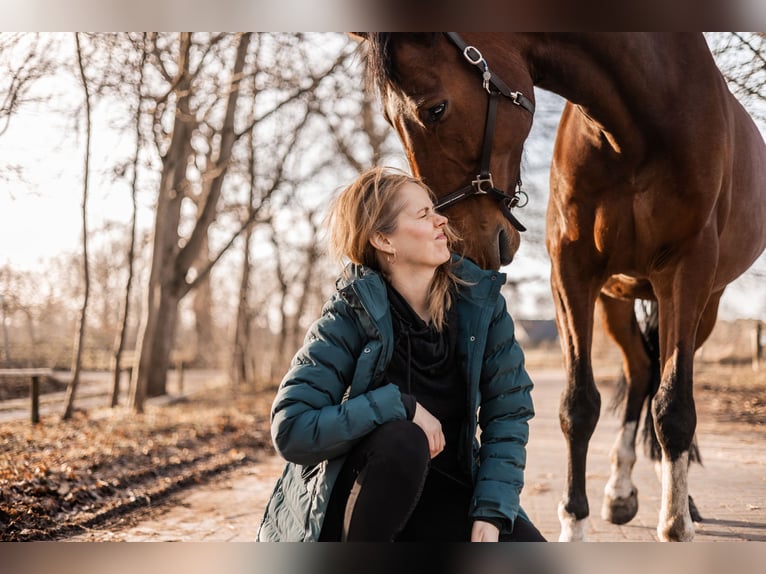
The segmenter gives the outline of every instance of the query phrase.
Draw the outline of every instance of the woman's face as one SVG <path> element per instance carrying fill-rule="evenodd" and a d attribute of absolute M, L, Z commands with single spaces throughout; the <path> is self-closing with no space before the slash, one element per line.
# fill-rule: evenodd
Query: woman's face
<path fill-rule="evenodd" d="M 398 189 L 398 198 L 403 202 L 403 207 L 397 217 L 396 231 L 386 236 L 395 253 L 394 268 L 415 270 L 421 268 L 435 269 L 440 265 L 449 260 L 450 254 L 447 238 L 443 231 L 448 219 L 434 211 L 432 198 L 424 188 L 415 183 L 408 182 Z"/>

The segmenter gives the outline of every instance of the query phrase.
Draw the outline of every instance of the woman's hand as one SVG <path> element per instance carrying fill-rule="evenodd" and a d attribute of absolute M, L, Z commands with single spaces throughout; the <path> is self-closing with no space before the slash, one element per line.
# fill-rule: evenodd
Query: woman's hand
<path fill-rule="evenodd" d="M 416 403 L 416 409 L 412 422 L 421 428 L 425 434 L 429 444 L 430 455 L 432 459 L 439 454 L 444 448 L 445 444 L 445 440 L 439 420 L 435 417 L 419 403 Z"/>
<path fill-rule="evenodd" d="M 498 542 L 499 538 L 499 529 L 493 524 L 479 520 L 475 520 L 473 523 L 471 535 L 471 542 Z"/>

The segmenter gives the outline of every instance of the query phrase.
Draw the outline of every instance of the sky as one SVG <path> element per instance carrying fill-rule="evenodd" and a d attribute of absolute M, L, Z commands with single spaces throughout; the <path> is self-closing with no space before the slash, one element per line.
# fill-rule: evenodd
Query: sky
<path fill-rule="evenodd" d="M 0 264 L 10 264 L 19 269 L 39 269 L 49 257 L 60 251 L 78 251 L 81 241 L 81 225 L 82 178 L 84 155 L 84 137 L 69 123 L 64 123 L 56 115 L 34 110 L 25 110 L 13 119 L 10 128 L 0 139 L 0 163 L 7 165 L 19 164 L 24 167 L 20 178 L 11 173 L 0 177 Z M 107 221 L 128 221 L 130 210 L 130 193 L 126 184 L 112 184 L 110 174 L 97 171 L 91 177 L 88 204 L 89 228 L 93 229 Z M 112 133 L 105 131 L 94 135 L 92 165 L 98 166 L 111 165 L 109 158 L 131 142 L 122 142 Z"/>
<path fill-rule="evenodd" d="M 23 179 L 0 172 L 0 265 L 9 265 L 17 269 L 43 270 L 51 257 L 62 252 L 78 252 L 81 239 L 81 208 L 84 137 L 73 121 L 39 108 L 29 107 L 13 119 L 7 132 L 0 137 L 0 168 L 17 163 L 24 165 Z M 128 184 L 124 179 L 115 183 L 114 173 L 99 171 L 99 166 L 112 166 L 116 157 L 131 155 L 132 141 L 121 140 L 115 131 L 101 130 L 94 135 L 92 165 L 96 168 L 90 180 L 89 227 L 93 231 L 108 221 L 127 222 L 130 214 L 130 194 Z M 533 277 L 517 295 L 522 300 L 514 316 L 527 318 L 553 314 L 548 284 L 549 264 L 540 238 L 542 229 L 522 235 L 522 245 L 512 266 L 504 269 L 513 281 Z M 762 256 L 752 270 L 729 287 L 722 301 L 720 316 L 727 319 L 746 318 L 766 319 L 766 291 L 763 286 L 766 275 L 766 256 Z M 547 199 L 547 170 L 553 142 L 542 134 L 544 127 L 536 123 L 527 146 L 527 154 L 535 154 L 528 162 L 534 167 L 527 183 L 534 205 L 529 208 L 541 212 Z M 139 226 L 148 229 L 154 219 L 151 193 L 140 196 Z M 561 100 L 556 96 L 538 91 L 538 107 L 560 108 Z M 79 96 L 71 89 L 60 86 L 56 90 L 70 93 L 72 98 Z M 516 214 L 523 221 L 530 219 L 523 209 Z M 108 117 L 110 109 L 97 109 L 95 113 Z M 536 232 L 538 241 L 529 241 L 524 238 Z M 105 125 L 106 121 L 97 121 L 93 125 Z"/>

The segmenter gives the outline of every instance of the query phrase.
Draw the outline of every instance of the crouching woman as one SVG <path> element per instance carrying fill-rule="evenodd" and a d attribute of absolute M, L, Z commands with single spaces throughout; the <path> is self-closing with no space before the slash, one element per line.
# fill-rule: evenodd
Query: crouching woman
<path fill-rule="evenodd" d="M 307 334 L 277 392 L 271 412 L 271 433 L 277 450 L 288 462 L 268 503 L 257 537 L 263 541 L 544 541 L 520 506 L 529 419 L 533 416 L 532 383 L 524 367 L 523 354 L 514 337 L 514 326 L 500 291 L 505 275 L 483 269 L 450 253 L 453 236 L 445 217 L 433 210 L 434 197 L 422 182 L 403 173 L 377 168 L 364 173 L 338 196 L 330 212 L 330 243 L 335 254 L 349 261 L 333 295 Z"/>

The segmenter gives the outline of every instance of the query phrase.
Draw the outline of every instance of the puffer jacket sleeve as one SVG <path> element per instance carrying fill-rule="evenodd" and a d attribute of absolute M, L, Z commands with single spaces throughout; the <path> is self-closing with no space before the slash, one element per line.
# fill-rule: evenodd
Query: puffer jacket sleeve
<path fill-rule="evenodd" d="M 528 434 L 528 422 L 534 414 L 531 396 L 532 382 L 525 369 L 523 353 L 515 338 L 513 321 L 506 309 L 505 298 L 499 296 L 493 312 L 484 354 L 484 362 L 480 381 L 481 405 L 479 417 L 481 431 L 480 463 L 475 488 L 471 514 L 474 519 L 487 518 L 513 523 L 519 511 L 519 499 L 523 484 Z"/>
<path fill-rule="evenodd" d="M 357 370 L 360 356 L 369 348 L 367 339 L 354 311 L 347 302 L 336 296 L 325 307 L 321 316 L 308 331 L 304 344 L 292 360 L 291 367 L 281 384 L 272 407 L 271 420 L 272 439 L 279 454 L 288 461 L 304 465 L 312 465 L 344 454 L 361 438 L 383 423 L 407 418 L 398 386 L 388 383 L 347 399 L 347 391 Z"/>

